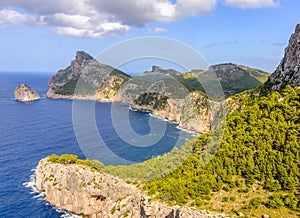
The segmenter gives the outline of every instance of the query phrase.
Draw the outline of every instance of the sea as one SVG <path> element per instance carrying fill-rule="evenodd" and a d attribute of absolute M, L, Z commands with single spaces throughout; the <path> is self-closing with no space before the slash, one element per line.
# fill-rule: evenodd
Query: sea
<path fill-rule="evenodd" d="M 80 132 L 79 119 L 86 116 L 80 116 L 80 112 L 74 113 L 75 101 L 66 99 L 49 99 L 44 97 L 48 87 L 47 83 L 51 73 L 30 73 L 0 72 L 0 217 L 76 217 L 75 215 L 49 204 L 45 199 L 44 193 L 39 193 L 35 188 L 35 169 L 41 159 L 52 154 L 73 154 L 84 159 L 92 153 L 100 155 L 91 156 L 107 165 L 112 165 L 129 164 L 138 163 L 172 150 L 174 146 L 180 147 L 185 141 L 193 138 L 196 134 L 179 129 L 177 124 L 152 116 L 148 112 L 134 111 L 127 105 L 86 101 L 82 101 L 77 104 L 89 107 L 94 114 L 90 115 L 96 120 L 92 126 L 96 127 L 98 138 L 89 137 L 89 132 L 95 132 L 95 128 L 91 130 L 87 128 Z M 26 83 L 40 94 L 41 100 L 27 103 L 15 101 L 13 91 L 21 83 Z M 153 130 L 153 126 L 162 126 L 163 134 Z M 151 135 L 162 134 L 155 140 L 151 140 Z M 94 152 L 89 145 L 98 147 Z M 124 135 L 128 134 L 132 137 L 128 140 Z M 108 152 L 110 156 L 101 152 Z M 128 133 L 129 130 L 135 134 Z M 86 136 L 83 140 L 82 135 Z"/>

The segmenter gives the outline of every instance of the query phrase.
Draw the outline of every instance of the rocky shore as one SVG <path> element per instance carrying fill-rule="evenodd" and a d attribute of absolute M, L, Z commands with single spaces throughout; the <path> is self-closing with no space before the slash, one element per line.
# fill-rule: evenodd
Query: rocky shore
<path fill-rule="evenodd" d="M 227 217 L 226 215 L 207 211 L 200 211 L 194 208 L 175 206 L 170 206 L 162 202 L 154 200 L 138 189 L 135 185 L 129 184 L 122 180 L 113 176 L 99 172 L 87 166 L 75 164 L 66 164 L 54 163 L 45 158 L 38 163 L 36 174 L 36 186 L 39 191 L 45 192 L 47 201 L 56 206 L 62 208 L 75 214 L 87 217 L 100 218 L 122 217 L 145 218 L 158 217 L 181 218 L 222 217 Z"/>

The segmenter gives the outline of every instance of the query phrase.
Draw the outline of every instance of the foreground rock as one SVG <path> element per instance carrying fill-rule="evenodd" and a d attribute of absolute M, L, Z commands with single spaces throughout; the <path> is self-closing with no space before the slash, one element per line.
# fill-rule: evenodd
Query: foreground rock
<path fill-rule="evenodd" d="M 65 165 L 51 162 L 46 158 L 40 161 L 36 171 L 36 186 L 38 190 L 46 192 L 46 198 L 51 204 L 69 211 L 76 214 L 84 216 L 105 218 L 116 217 L 132 217 L 136 218 L 153 217 L 177 217 L 188 218 L 211 217 L 227 217 L 223 214 L 212 213 L 207 211 L 199 211 L 195 209 L 187 207 L 169 206 L 161 202 L 150 200 L 150 197 L 144 194 L 133 185 L 127 183 L 122 180 L 112 176 L 95 171 L 86 166 L 74 164 Z"/>
<path fill-rule="evenodd" d="M 21 84 L 21 85 L 17 87 L 14 91 L 15 99 L 18 101 L 28 102 L 31 101 L 39 100 L 40 98 L 39 94 L 34 90 L 32 88 L 25 84 Z"/>

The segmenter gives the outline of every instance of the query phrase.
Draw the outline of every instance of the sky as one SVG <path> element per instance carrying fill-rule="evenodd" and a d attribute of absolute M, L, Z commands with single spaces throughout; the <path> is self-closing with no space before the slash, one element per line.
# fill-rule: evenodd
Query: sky
<path fill-rule="evenodd" d="M 138 37 L 153 36 L 166 37 L 184 43 L 197 51 L 207 60 L 210 65 L 231 62 L 261 69 L 272 73 L 279 63 L 283 55 L 290 36 L 294 31 L 296 25 L 300 20 L 300 0 L 294 0 L 112 0 L 0 0 L 0 72 L 14 71 L 54 73 L 68 66 L 75 56 L 76 51 L 83 50 L 94 56 L 113 45 L 122 41 Z M 172 63 L 156 60 L 135 61 L 120 68 L 128 73 L 136 73 L 151 69 L 151 65 L 159 65 L 166 68 L 173 67 Z"/>

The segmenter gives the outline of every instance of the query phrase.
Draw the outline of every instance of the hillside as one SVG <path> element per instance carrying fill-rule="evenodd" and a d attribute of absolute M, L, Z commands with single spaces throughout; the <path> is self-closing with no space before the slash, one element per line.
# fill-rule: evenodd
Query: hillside
<path fill-rule="evenodd" d="M 300 56 L 300 28 L 298 23 L 295 33 L 292 35 L 284 57 L 277 69 L 267 82 L 257 90 L 243 93 L 232 97 L 230 101 L 236 102 L 235 109 L 227 118 L 223 137 L 220 144 L 208 143 L 209 135 L 214 135 L 215 131 L 203 135 L 194 141 L 192 148 L 192 154 L 175 170 L 166 176 L 147 182 L 144 188 L 151 194 L 155 194 L 159 198 L 174 203 L 196 205 L 200 208 L 212 208 L 216 210 L 234 214 L 245 214 L 249 216 L 261 217 L 265 214 L 275 217 L 300 217 L 300 139 L 299 135 L 300 129 L 300 82 L 299 78 Z M 114 171 L 118 174 L 126 176 L 127 169 Z M 212 152 L 218 147 L 217 153 Z"/>
<path fill-rule="evenodd" d="M 201 84 L 201 80 L 196 78 L 204 78 L 205 74 L 207 75 L 212 73 L 216 74 L 224 91 L 225 97 L 228 97 L 237 94 L 246 90 L 252 89 L 256 88 L 263 83 L 266 82 L 270 74 L 261 70 L 251 68 L 244 66 L 231 63 L 221 64 L 211 66 L 207 71 L 195 72 L 191 72 L 185 73 L 181 75 L 175 75 L 175 78 L 179 80 L 185 87 L 191 91 L 199 90 L 205 92 Z"/>

